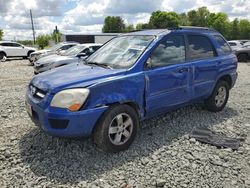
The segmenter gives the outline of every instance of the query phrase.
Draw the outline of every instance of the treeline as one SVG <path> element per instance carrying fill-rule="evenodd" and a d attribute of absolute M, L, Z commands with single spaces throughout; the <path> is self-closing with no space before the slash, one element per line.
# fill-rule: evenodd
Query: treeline
<path fill-rule="evenodd" d="M 192 10 L 186 13 L 177 14 L 176 12 L 155 11 L 151 15 L 148 23 L 140 23 L 135 26 L 133 25 L 126 25 L 121 17 L 117 16 L 109 16 L 105 18 L 104 25 L 102 29 L 103 33 L 122 32 L 127 32 L 135 30 L 148 29 L 160 29 L 171 28 L 181 26 L 190 26 L 209 27 L 214 29 L 218 31 L 224 35 L 228 40 L 235 39 L 250 39 L 250 24 L 249 20 L 245 19 L 237 19 L 237 18 L 232 21 L 230 21 L 227 14 L 222 12 L 217 13 L 213 13 L 208 10 L 207 7 L 201 7 L 196 10 Z"/>

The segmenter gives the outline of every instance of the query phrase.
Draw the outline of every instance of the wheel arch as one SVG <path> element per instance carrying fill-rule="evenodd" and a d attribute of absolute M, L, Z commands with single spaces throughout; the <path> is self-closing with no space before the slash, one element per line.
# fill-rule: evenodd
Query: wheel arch
<path fill-rule="evenodd" d="M 225 81 L 229 84 L 230 90 L 232 87 L 232 82 L 233 84 L 231 76 L 228 74 L 226 75 L 224 75 L 219 78 L 217 82 L 218 84 L 218 81 Z"/>

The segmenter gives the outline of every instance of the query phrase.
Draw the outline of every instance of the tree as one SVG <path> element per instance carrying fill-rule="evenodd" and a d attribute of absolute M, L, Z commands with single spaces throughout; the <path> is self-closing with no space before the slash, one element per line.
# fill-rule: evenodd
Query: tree
<path fill-rule="evenodd" d="M 2 40 L 3 36 L 4 33 L 2 29 L 0 29 L 0 40 Z"/>
<path fill-rule="evenodd" d="M 208 22 L 209 17 L 210 13 L 208 9 L 206 8 L 208 7 L 201 7 L 196 11 L 197 10 L 192 10 L 187 13 L 188 17 L 188 19 L 190 23 L 192 26 L 207 27 L 209 25 Z"/>
<path fill-rule="evenodd" d="M 230 35 L 230 22 L 229 22 L 227 14 L 220 12 L 218 13 L 214 13 L 210 14 L 209 19 L 209 26 L 220 32 L 222 34 L 228 39 L 231 38 Z"/>
<path fill-rule="evenodd" d="M 177 27 L 179 25 L 180 21 L 179 15 L 177 13 L 173 12 L 172 12 L 157 11 L 152 13 L 149 22 L 149 26 L 150 28 L 161 29 L 173 27 Z"/>
<path fill-rule="evenodd" d="M 39 35 L 36 40 L 37 45 L 42 49 L 48 46 L 49 45 L 49 41 L 51 38 L 51 36 L 47 34 L 45 35 Z"/>
<path fill-rule="evenodd" d="M 60 40 L 61 41 L 62 32 L 61 34 L 60 32 L 57 28 L 57 25 L 56 27 L 51 35 L 51 39 L 55 41 L 57 44 Z"/>
<path fill-rule="evenodd" d="M 125 26 L 125 28 L 124 32 L 130 32 L 134 30 L 135 30 L 134 25 L 130 24 L 131 25 Z"/>
<path fill-rule="evenodd" d="M 183 26 L 187 26 L 191 25 L 190 20 L 189 22 L 188 15 L 186 13 L 182 13 L 179 15 L 180 21 L 180 25 Z"/>
<path fill-rule="evenodd" d="M 239 20 L 238 19 L 234 19 L 231 23 L 231 32 L 230 39 L 236 39 L 234 40 L 239 39 L 240 36 L 238 35 L 240 34 L 239 31 Z"/>
<path fill-rule="evenodd" d="M 136 30 L 138 30 L 149 29 L 149 27 L 150 29 L 149 24 L 145 23 L 138 23 L 136 26 Z"/>
<path fill-rule="evenodd" d="M 103 33 L 117 33 L 124 32 L 125 28 L 124 20 L 121 17 L 117 16 L 107 16 L 105 19 L 103 28 L 102 29 Z"/>
<path fill-rule="evenodd" d="M 240 34 L 239 38 L 242 39 L 250 39 L 250 22 L 248 20 L 244 19 L 243 19 L 239 21 L 239 36 Z"/>

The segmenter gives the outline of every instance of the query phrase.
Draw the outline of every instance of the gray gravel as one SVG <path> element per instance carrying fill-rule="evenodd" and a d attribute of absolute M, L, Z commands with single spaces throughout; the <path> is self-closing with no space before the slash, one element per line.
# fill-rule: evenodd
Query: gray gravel
<path fill-rule="evenodd" d="M 33 74 L 32 69 L 27 60 L 15 60 L 0 63 L 0 169 L 0 187 L 120 187 L 124 188 L 141 187 L 222 187 L 230 188 L 243 187 L 250 187 L 250 66 L 246 64 L 239 64 L 239 77 L 236 87 L 232 90 L 228 105 L 221 113 L 211 113 L 204 110 L 198 105 L 186 107 L 155 118 L 142 123 L 142 128 L 130 150 L 116 154 L 107 154 L 97 150 L 91 139 L 72 140 L 52 137 L 44 133 L 34 126 L 26 114 L 24 100 L 25 88 Z M 245 139 L 237 152 L 229 149 L 218 149 L 213 146 L 202 144 L 188 137 L 188 133 L 196 126 L 208 127 L 219 133 L 235 138 Z"/>

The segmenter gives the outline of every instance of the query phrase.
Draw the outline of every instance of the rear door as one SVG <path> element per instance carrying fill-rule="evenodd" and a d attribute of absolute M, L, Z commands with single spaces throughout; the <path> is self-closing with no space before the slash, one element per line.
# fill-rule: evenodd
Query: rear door
<path fill-rule="evenodd" d="M 179 105 L 186 102 L 190 100 L 190 78 L 192 73 L 190 70 L 189 64 L 186 64 L 186 50 L 185 39 L 183 35 L 177 34 L 172 34 L 165 37 L 151 54 L 151 63 L 152 67 L 150 67 L 145 71 L 146 85 L 146 110 L 148 115 L 164 111 L 174 106 Z"/>
<path fill-rule="evenodd" d="M 192 62 L 193 82 L 193 91 L 192 89 L 193 95 L 193 99 L 195 99 L 205 97 L 209 95 L 214 86 L 215 81 L 218 73 L 218 66 L 220 66 L 221 62 L 218 56 L 214 46 L 209 37 L 205 35 L 201 35 L 195 34 L 193 35 L 189 34 L 191 35 L 187 35 L 188 45 L 188 58 L 189 62 Z"/>

